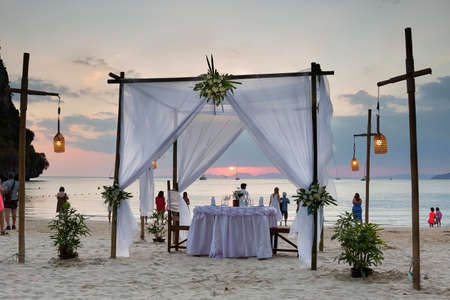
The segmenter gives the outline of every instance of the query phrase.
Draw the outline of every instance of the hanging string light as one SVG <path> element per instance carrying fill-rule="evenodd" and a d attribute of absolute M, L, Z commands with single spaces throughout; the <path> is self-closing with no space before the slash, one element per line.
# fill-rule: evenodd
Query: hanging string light
<path fill-rule="evenodd" d="M 380 132 L 380 114 L 379 103 L 380 93 L 380 89 L 378 86 L 377 110 L 377 133 L 374 138 L 374 150 L 375 154 L 383 154 L 387 153 L 387 142 L 385 136 L 381 133 Z"/>
<path fill-rule="evenodd" d="M 353 157 L 351 161 L 352 172 L 353 171 L 358 171 L 359 169 L 359 163 L 355 156 L 355 149 L 356 151 L 355 142 L 355 136 L 354 136 L 353 153 Z"/>
<path fill-rule="evenodd" d="M 61 113 L 60 104 L 60 98 L 58 95 L 58 112 L 57 129 L 57 133 L 54 137 L 53 141 L 54 147 L 54 152 L 59 153 L 61 153 L 65 152 L 65 140 L 63 136 L 60 132 L 60 111 Z"/>

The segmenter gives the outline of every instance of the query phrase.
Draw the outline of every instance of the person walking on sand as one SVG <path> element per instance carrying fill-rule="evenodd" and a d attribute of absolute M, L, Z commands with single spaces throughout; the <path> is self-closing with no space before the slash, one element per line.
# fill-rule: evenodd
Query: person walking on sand
<path fill-rule="evenodd" d="M 4 194 L 4 205 L 5 209 L 4 209 L 6 224 L 6 230 L 16 230 L 16 212 L 18 205 L 18 196 L 19 182 L 15 178 L 15 174 L 11 172 L 8 175 L 8 180 L 3 183 L 1 190 Z M 12 216 L 12 228 L 10 225 L 10 213 Z"/>
<path fill-rule="evenodd" d="M 436 207 L 436 225 L 437 227 L 441 227 L 442 212 L 440 211 L 439 207 Z"/>
<path fill-rule="evenodd" d="M 3 211 L 4 211 L 4 204 L 3 200 L 2 193 L 0 192 L 0 235 L 5 235 L 9 234 L 5 231 Z M 1 190 L 1 178 L 0 180 L 0 190 Z"/>
<path fill-rule="evenodd" d="M 362 201 L 360 197 L 359 193 L 355 193 L 352 203 L 353 203 L 352 210 L 352 211 L 354 218 L 360 221 L 362 221 L 362 206 L 361 208 Z"/>
<path fill-rule="evenodd" d="M 164 193 L 163 191 L 159 191 L 159 192 L 156 198 L 155 199 L 156 204 L 156 208 L 158 212 L 165 211 L 166 204 L 165 200 Z"/>
<path fill-rule="evenodd" d="M 434 209 L 432 206 L 430 209 L 428 221 L 429 225 L 429 227 L 434 227 L 434 225 L 436 222 L 436 212 L 435 214 Z"/>
<path fill-rule="evenodd" d="M 65 192 L 65 188 L 60 186 L 59 191 L 56 196 L 57 199 L 57 203 L 56 212 L 59 213 L 63 212 L 64 208 L 64 204 L 69 198 Z"/>
<path fill-rule="evenodd" d="M 277 221 L 280 221 L 280 227 L 282 224 L 282 215 L 280 207 L 281 200 L 280 199 L 279 192 L 279 188 L 277 187 L 274 188 L 274 192 L 275 193 L 271 194 L 270 199 L 269 206 L 271 206 L 275 208 L 277 217 Z"/>
<path fill-rule="evenodd" d="M 287 193 L 285 192 L 283 192 L 283 197 L 280 199 L 281 203 L 281 212 L 284 218 L 285 222 L 285 226 L 287 226 L 288 212 L 288 205 L 290 202 L 290 201 L 287 197 Z"/>

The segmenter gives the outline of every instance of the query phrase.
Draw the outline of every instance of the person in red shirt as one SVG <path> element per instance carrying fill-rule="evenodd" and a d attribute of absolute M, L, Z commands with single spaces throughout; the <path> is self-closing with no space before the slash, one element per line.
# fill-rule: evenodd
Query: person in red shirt
<path fill-rule="evenodd" d="M 432 206 L 430 210 L 428 222 L 430 227 L 433 227 L 436 222 L 435 223 L 436 215 L 434 211 L 434 209 Z"/>
<path fill-rule="evenodd" d="M 165 211 L 166 204 L 164 196 L 164 192 L 162 191 L 160 191 L 155 199 L 156 204 L 156 208 L 158 212 L 161 211 Z"/>

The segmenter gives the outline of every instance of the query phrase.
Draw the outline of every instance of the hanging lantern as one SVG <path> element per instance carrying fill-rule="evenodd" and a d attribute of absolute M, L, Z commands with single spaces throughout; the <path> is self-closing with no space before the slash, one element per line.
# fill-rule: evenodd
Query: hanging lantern
<path fill-rule="evenodd" d="M 354 156 L 353 159 L 352 158 L 351 163 L 352 171 L 359 171 L 359 163 L 358 161 Z"/>
<path fill-rule="evenodd" d="M 355 135 L 354 137 L 353 153 L 353 157 L 351 161 L 351 165 L 352 171 L 358 171 L 359 169 L 359 163 L 355 156 L 355 149 L 356 151 L 355 144 Z"/>
<path fill-rule="evenodd" d="M 152 161 L 152 169 L 156 169 L 157 167 L 157 162 L 156 161 Z"/>
<path fill-rule="evenodd" d="M 63 136 L 60 132 L 60 111 L 61 113 L 60 104 L 60 99 L 58 96 L 58 112 L 57 129 L 57 133 L 54 137 L 53 141 L 54 147 L 54 152 L 58 153 L 62 153 L 65 152 L 65 140 Z"/>
<path fill-rule="evenodd" d="M 384 135 L 380 133 L 377 133 L 374 138 L 374 150 L 375 154 L 383 154 L 387 153 L 388 149 L 387 148 L 387 143 L 386 139 Z"/>

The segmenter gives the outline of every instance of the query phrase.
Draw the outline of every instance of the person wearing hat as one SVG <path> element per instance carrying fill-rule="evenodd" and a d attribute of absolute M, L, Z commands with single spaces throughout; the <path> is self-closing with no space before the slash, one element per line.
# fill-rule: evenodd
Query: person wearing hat
<path fill-rule="evenodd" d="M 16 230 L 16 211 L 18 204 L 18 198 L 19 182 L 14 179 L 15 175 L 12 171 L 8 175 L 8 180 L 3 183 L 1 187 L 1 192 L 3 192 L 4 200 L 4 204 L 5 210 L 4 208 L 5 215 L 6 225 L 6 230 Z M 12 216 L 12 228 L 10 225 L 10 212 Z"/>

